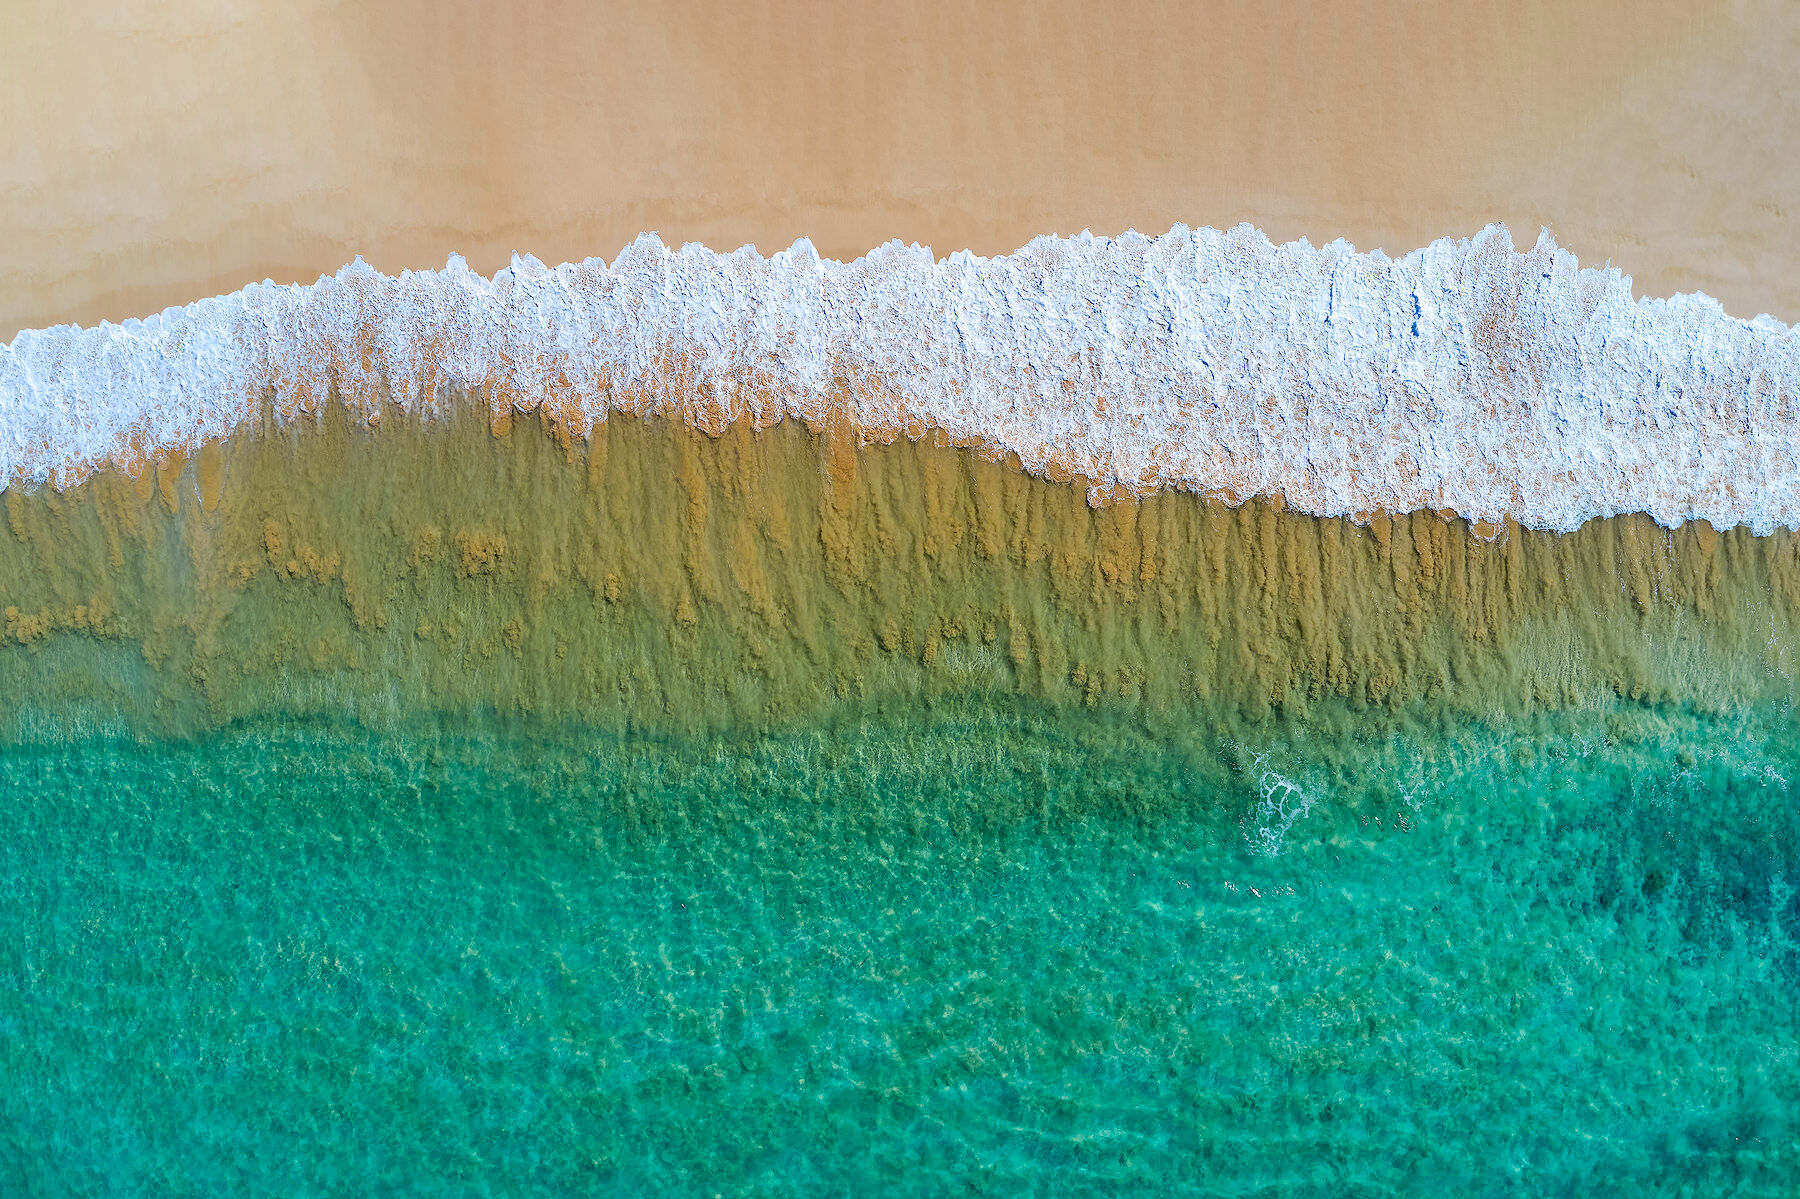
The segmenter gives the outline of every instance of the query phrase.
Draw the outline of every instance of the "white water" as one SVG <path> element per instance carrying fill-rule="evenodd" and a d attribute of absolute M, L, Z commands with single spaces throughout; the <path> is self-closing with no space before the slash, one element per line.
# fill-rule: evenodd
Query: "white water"
<path fill-rule="evenodd" d="M 1040 238 L 1012 255 L 988 259 L 891 244 L 849 264 L 820 259 L 806 241 L 766 259 L 748 247 L 728 255 L 642 236 L 610 266 L 597 259 L 550 269 L 529 258 L 487 280 L 453 257 L 444 270 L 384 276 L 359 261 L 310 286 L 258 285 L 121 325 L 25 331 L 0 352 L 0 486 L 73 483 L 102 466 L 193 447 L 255 420 L 268 399 L 283 420 L 339 402 L 368 419 L 395 405 L 433 410 L 462 390 L 523 411 L 545 403 L 583 435 L 612 411 L 676 416 L 706 430 L 799 417 L 880 440 L 932 432 L 1018 456 L 1027 470 L 1085 477 L 1094 495 L 1177 486 L 1242 499 L 1265 494 L 1320 516 L 1448 508 L 1471 518 L 1568 530 L 1593 517 L 1640 510 L 1669 526 L 1691 518 L 1763 531 L 1800 525 L 1800 334 L 1770 318 L 1735 320 L 1705 295 L 1633 301 L 1628 277 L 1586 268 L 1545 236 L 1522 254 L 1498 225 L 1464 241 L 1442 240 L 1397 260 L 1340 243 L 1273 245 L 1250 225 L 1225 232 L 1177 227 L 1162 238 Z"/>

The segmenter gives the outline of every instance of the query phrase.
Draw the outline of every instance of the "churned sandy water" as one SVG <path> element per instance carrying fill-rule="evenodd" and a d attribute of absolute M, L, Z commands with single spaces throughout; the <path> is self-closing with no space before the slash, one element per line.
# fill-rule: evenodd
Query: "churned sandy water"
<path fill-rule="evenodd" d="M 1418 512 L 1353 522 L 1169 491 L 1092 507 L 1084 491 L 931 440 L 860 447 L 795 423 L 709 435 L 672 420 L 614 416 L 583 441 L 536 415 L 496 436 L 488 409 L 466 404 L 439 418 L 397 417 L 371 431 L 333 412 L 304 427 L 247 432 L 133 477 L 109 470 L 71 489 L 8 492 L 1 651 L 14 737 L 44 726 L 193 733 L 261 714 L 340 716 L 383 725 L 428 714 L 515 713 L 622 728 L 782 727 L 929 697 L 971 696 L 1117 711 L 1159 727 L 1319 717 L 1375 728 L 1422 710 L 1465 716 L 1669 704 L 1718 713 L 1790 697 L 1800 565 L 1793 533 L 1660 527 L 1642 514 L 1594 520 L 1568 535 Z"/>

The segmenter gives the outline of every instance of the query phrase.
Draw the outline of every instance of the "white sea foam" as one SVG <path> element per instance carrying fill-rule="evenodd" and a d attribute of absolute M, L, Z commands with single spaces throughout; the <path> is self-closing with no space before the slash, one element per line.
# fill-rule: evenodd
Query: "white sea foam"
<path fill-rule="evenodd" d="M 610 266 L 597 259 L 550 269 L 528 257 L 487 280 L 453 257 L 444 270 L 385 276 L 359 261 L 310 286 L 259 285 L 123 324 L 23 332 L 0 352 L 0 485 L 75 482 L 108 462 L 127 463 L 231 433 L 271 405 L 283 420 L 338 402 L 367 419 L 395 406 L 433 410 L 458 392 L 476 391 L 498 410 L 546 405 L 583 435 L 612 411 L 677 416 L 706 430 L 799 417 L 874 441 L 931 433 L 1017 455 L 1027 470 L 1085 478 L 1094 495 L 1175 486 L 1241 499 L 1263 494 L 1315 515 L 1450 509 L 1473 519 L 1568 530 L 1593 517 L 1640 510 L 1669 526 L 1694 517 L 1764 531 L 1800 523 L 1800 334 L 1770 318 L 1734 319 L 1704 295 L 1633 301 L 1629 279 L 1614 270 L 1583 269 L 1546 234 L 1521 253 L 1501 226 L 1394 258 L 1341 243 L 1274 245 L 1248 225 L 1226 232 L 1177 227 L 1163 237 L 1040 238 L 1010 256 L 987 258 L 889 244 L 850 264 L 820 259 L 808 241 L 766 259 L 748 247 L 727 255 L 641 236 Z"/>

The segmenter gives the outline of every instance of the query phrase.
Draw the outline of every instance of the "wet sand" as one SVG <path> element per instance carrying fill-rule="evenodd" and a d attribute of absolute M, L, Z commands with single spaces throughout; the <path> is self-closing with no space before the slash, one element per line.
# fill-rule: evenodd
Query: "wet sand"
<path fill-rule="evenodd" d="M 1398 253 L 1503 220 L 1526 240 L 1543 223 L 1588 263 L 1610 260 L 1633 275 L 1641 295 L 1703 288 L 1736 314 L 1800 319 L 1799 93 L 1787 79 L 1800 55 L 1800 9 L 1774 2 L 1431 5 L 1387 2 L 962 6 L 916 3 L 848 8 L 782 3 L 746 7 L 298 3 L 252 18 L 201 0 L 73 15 L 16 8 L 0 18 L 11 66 L 0 81 L 0 336 L 64 321 L 120 320 L 262 280 L 308 281 L 359 254 L 384 270 L 439 266 L 454 251 L 489 273 L 519 250 L 553 262 L 614 254 L 642 229 L 727 249 L 749 241 L 768 251 L 809 235 L 826 255 L 849 259 L 890 238 L 989 253 L 1010 251 L 1037 234 L 1257 223 L 1276 239 L 1341 237 Z"/>

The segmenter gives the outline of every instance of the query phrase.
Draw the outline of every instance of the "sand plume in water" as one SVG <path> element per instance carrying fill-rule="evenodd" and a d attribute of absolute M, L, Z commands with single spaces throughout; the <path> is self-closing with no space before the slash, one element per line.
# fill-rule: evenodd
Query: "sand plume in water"
<path fill-rule="evenodd" d="M 584 443 L 551 420 L 526 419 L 496 438 L 487 408 L 472 403 L 433 420 L 405 417 L 368 431 L 331 412 L 309 427 L 242 434 L 134 477 L 108 470 L 69 490 L 8 491 L 0 546 L 0 678 L 14 701 L 11 737 L 78 728 L 187 732 L 254 715 L 349 717 L 376 724 L 511 713 L 615 729 L 772 728 L 959 698 L 1127 714 L 1151 727 L 1241 728 L 1288 716 L 1374 727 L 1443 713 L 1475 718 L 1572 707 L 1605 711 L 1671 704 L 1720 713 L 1788 695 L 1800 570 L 1794 534 L 1660 528 L 1643 515 L 1595 521 L 1568 535 L 1507 526 L 1485 540 L 1465 521 L 1424 513 L 1352 522 L 1171 492 L 1091 508 L 1082 491 L 932 440 L 863 447 L 789 422 L 758 433 L 736 424 L 716 438 L 671 420 L 610 419 Z"/>

